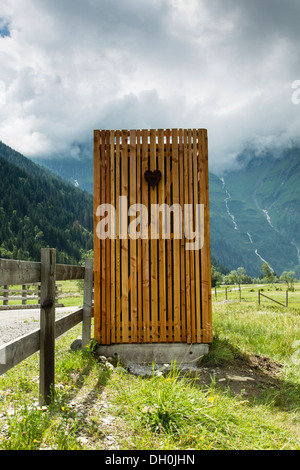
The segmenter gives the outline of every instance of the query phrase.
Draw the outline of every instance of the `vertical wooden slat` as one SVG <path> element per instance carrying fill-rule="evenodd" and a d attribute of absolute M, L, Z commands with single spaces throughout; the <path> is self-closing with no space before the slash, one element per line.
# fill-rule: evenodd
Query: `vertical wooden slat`
<path fill-rule="evenodd" d="M 190 276 L 190 255 L 189 250 L 185 250 L 185 254 L 186 282 L 185 284 L 186 292 L 186 339 L 187 343 L 192 343 L 191 307 L 191 299 Z M 186 128 L 184 131 L 184 198 L 185 204 L 189 204 L 189 172 L 188 149 L 188 136 Z"/>
<path fill-rule="evenodd" d="M 143 294 L 143 342 L 150 342 L 150 329 L 149 331 L 150 323 L 150 284 L 149 261 L 149 253 L 150 241 L 147 239 L 142 239 L 142 258 L 143 264 L 142 268 L 143 272 L 142 288 Z M 143 175 L 148 168 L 148 130 L 142 130 L 142 204 L 148 208 L 149 187 Z"/>
<path fill-rule="evenodd" d="M 105 272 L 106 280 L 106 314 L 105 318 L 106 340 L 106 344 L 110 344 L 111 340 L 111 334 L 110 336 L 111 328 L 111 256 L 110 252 L 111 242 L 111 237 L 106 238 L 106 274 Z M 106 178 L 105 182 L 106 198 L 106 204 L 110 204 L 111 200 L 111 185 L 110 174 L 111 166 L 110 143 L 110 131 L 106 131 L 106 135 L 105 137 L 106 141 L 105 145 L 106 145 L 105 155 L 106 163 Z"/>
<path fill-rule="evenodd" d="M 130 291 L 131 301 L 131 342 L 137 342 L 137 274 L 137 244 L 136 240 L 132 239 L 130 241 L 130 271 L 131 287 Z M 132 130 L 130 132 L 130 167 L 129 171 L 130 185 L 130 206 L 137 203 L 137 177 L 136 144 L 136 131 Z"/>
<path fill-rule="evenodd" d="M 121 240 L 121 252 L 122 274 L 122 342 L 125 343 L 129 342 L 129 316 L 128 293 L 128 238 Z M 121 160 L 122 170 L 122 180 L 121 195 L 128 197 L 128 131 L 122 130 Z M 121 218 L 125 218 L 127 227 L 128 225 L 128 213 L 123 213 Z"/>
<path fill-rule="evenodd" d="M 41 250 L 41 299 L 40 322 L 40 378 L 39 383 L 40 397 L 39 401 L 40 405 L 49 404 L 51 400 L 51 395 L 54 391 L 55 375 L 55 293 L 56 271 L 56 254 L 55 249 L 45 248 Z"/>
<path fill-rule="evenodd" d="M 152 341 L 157 343 L 158 339 L 158 252 L 157 254 L 158 243 L 156 239 L 151 239 L 151 315 Z M 156 132 L 153 128 L 150 131 L 150 170 L 153 171 L 157 169 L 156 154 Z M 157 187 L 154 188 L 150 187 L 150 209 L 152 204 L 157 204 Z M 151 214 L 153 213 L 151 210 Z"/>
<path fill-rule="evenodd" d="M 22 285 L 22 305 L 26 305 L 27 303 L 27 289 L 28 291 L 27 285 Z"/>
<path fill-rule="evenodd" d="M 173 299 L 172 286 L 173 282 L 172 277 L 172 242 L 170 237 L 167 240 L 167 299 L 168 323 L 167 330 L 168 332 L 167 339 L 168 343 L 173 341 Z M 171 207 L 171 192 L 172 184 L 171 161 L 171 152 L 170 133 L 170 129 L 166 129 L 166 202 L 169 207 Z"/>
<path fill-rule="evenodd" d="M 143 325 L 142 321 L 143 321 L 142 288 L 142 242 L 140 236 L 137 241 L 137 269 L 138 277 L 137 281 L 138 285 L 138 327 L 137 342 L 142 342 L 143 337 L 142 335 Z M 141 131 L 137 129 L 137 204 L 142 204 L 142 194 L 141 169 L 142 165 L 141 154 Z M 140 226 L 140 231 L 142 228 Z"/>
<path fill-rule="evenodd" d="M 120 231 L 119 208 L 120 184 L 121 180 L 120 159 L 120 140 L 121 134 L 117 129 L 116 134 L 116 238 L 116 301 L 116 343 L 121 343 L 121 250 Z"/>
<path fill-rule="evenodd" d="M 199 251 L 195 251 L 195 275 L 196 283 L 195 287 L 196 295 L 196 334 L 197 342 L 201 342 L 201 293 L 200 272 L 200 268 Z M 194 169 L 193 167 L 194 189 L 194 221 L 195 227 L 197 222 L 196 211 L 196 205 L 199 204 L 198 174 L 198 138 L 196 128 L 193 131 L 193 161 Z"/>
<path fill-rule="evenodd" d="M 3 299 L 3 305 L 6 306 L 8 305 L 9 297 L 9 285 L 4 285 L 3 288 L 4 286 Z"/>
<path fill-rule="evenodd" d="M 92 305 L 93 283 L 93 259 L 87 259 L 85 262 L 84 286 L 83 305 L 83 311 L 82 334 L 82 349 L 86 348 L 86 347 L 91 339 L 91 331 Z"/>
<path fill-rule="evenodd" d="M 180 306 L 181 314 L 180 320 L 181 328 L 181 341 L 184 342 L 186 341 L 186 299 L 185 292 L 186 294 L 185 281 L 185 248 L 184 225 L 184 165 L 184 152 L 183 133 L 182 129 L 179 129 L 178 144 L 179 142 L 179 169 L 180 191 L 180 202 L 182 217 L 182 237 L 180 241 L 180 294 L 181 302 Z"/>
<path fill-rule="evenodd" d="M 101 343 L 106 345 L 106 240 L 101 240 L 101 260 L 100 258 L 101 266 L 101 292 L 100 296 L 101 300 L 101 323 L 100 327 L 101 335 Z M 101 130 L 100 156 L 101 154 L 100 163 L 100 178 L 101 204 L 104 204 L 106 199 L 105 198 L 106 171 L 105 138 L 106 132 Z"/>
<path fill-rule="evenodd" d="M 166 275 L 165 252 L 165 241 L 162 237 L 162 229 L 163 231 L 162 222 L 159 225 L 159 261 L 159 317 L 160 321 L 159 342 L 166 342 Z M 165 172 L 164 149 L 164 130 L 159 128 L 158 133 L 158 168 L 161 173 L 161 180 L 159 184 L 158 191 L 158 201 L 159 205 L 165 204 Z"/>
<path fill-rule="evenodd" d="M 110 304 L 111 308 L 111 313 L 110 315 L 111 319 L 110 332 L 111 336 L 110 340 L 112 344 L 116 342 L 116 303 L 115 299 L 116 293 L 116 271 L 115 262 L 116 241 L 112 236 L 110 243 L 110 247 L 111 249 L 110 253 L 111 261 L 110 286 L 111 300 Z M 115 166 L 115 132 L 111 130 L 110 137 L 110 197 L 110 202 L 113 207 L 116 207 L 115 190 L 116 183 Z M 115 221 L 112 217 L 111 222 L 111 227 L 115 228 Z"/>
<path fill-rule="evenodd" d="M 98 221 L 96 217 L 96 213 L 97 209 L 100 204 L 100 134 L 99 130 L 95 130 L 94 133 L 94 210 L 94 278 L 94 336 L 96 340 L 100 343 L 100 312 L 101 308 L 100 299 L 100 284 L 101 280 L 100 275 L 100 258 L 101 254 L 100 252 L 101 248 L 100 244 L 100 240 L 97 236 L 96 230 Z"/>
<path fill-rule="evenodd" d="M 180 239 L 174 239 L 173 245 L 174 247 L 173 254 L 173 258 L 174 272 L 174 342 L 180 342 L 181 338 L 180 323 L 180 270 Z M 177 129 L 172 129 L 172 172 L 173 194 L 173 204 L 180 204 L 179 172 L 178 137 L 178 133 Z M 173 231 L 175 234 L 175 226 Z M 173 221 L 176 223 L 176 220 Z"/>
<path fill-rule="evenodd" d="M 203 335 L 202 342 L 207 343 L 212 342 L 212 318 L 211 295 L 211 275 L 210 252 L 210 237 L 209 214 L 209 184 L 208 161 L 208 155 L 207 130 L 199 130 L 199 143 L 201 143 L 199 150 L 199 168 L 200 190 L 200 204 L 204 204 L 204 244 L 201 251 L 201 277 L 202 299 L 202 313 Z"/>
<path fill-rule="evenodd" d="M 191 342 L 194 343 L 196 342 L 196 316 L 195 293 L 195 252 L 192 250 L 189 251 L 190 257 L 190 280 L 191 302 Z M 193 174 L 193 163 L 192 140 L 192 131 L 188 129 L 188 154 L 189 176 L 189 192 L 188 196 L 189 200 L 189 204 L 193 205 L 193 187 L 194 183 Z M 192 211 L 192 216 L 194 220 L 194 215 Z"/>

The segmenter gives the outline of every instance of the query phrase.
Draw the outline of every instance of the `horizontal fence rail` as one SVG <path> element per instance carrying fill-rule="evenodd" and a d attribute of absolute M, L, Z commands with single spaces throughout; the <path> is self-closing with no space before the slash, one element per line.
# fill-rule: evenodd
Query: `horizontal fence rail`
<path fill-rule="evenodd" d="M 222 286 L 217 287 L 213 287 L 212 294 L 217 302 L 221 300 L 226 301 L 235 301 L 239 300 L 239 302 L 244 301 L 253 301 L 258 299 L 258 304 L 261 304 L 262 297 L 281 306 L 286 307 L 290 306 L 293 301 L 289 296 L 289 290 L 283 291 L 281 287 L 280 289 L 276 288 L 276 291 L 282 291 L 270 295 L 279 295 L 280 301 L 273 298 L 261 292 L 265 289 L 257 289 L 257 286 L 253 286 L 249 285 L 248 287 L 233 287 L 235 286 L 222 288 Z"/>
<path fill-rule="evenodd" d="M 0 357 L 5 357 L 5 364 L 0 364 L 0 373 L 3 374 L 30 356 L 39 351 L 40 347 L 40 329 L 36 329 L 30 333 L 8 343 L 1 347 L 2 353 Z M 83 321 L 83 309 L 81 308 L 59 319 L 55 323 L 55 338 L 59 337 L 78 324 Z"/>
<path fill-rule="evenodd" d="M 0 285 L 18 285 L 39 283 L 41 279 L 41 262 L 32 262 L 13 260 L 0 259 Z M 85 271 L 85 266 L 62 265 L 58 264 L 56 266 L 56 281 L 84 279 Z"/>
<path fill-rule="evenodd" d="M 39 376 L 40 392 L 40 405 L 49 404 L 55 383 L 55 340 L 76 325 L 82 322 L 82 349 L 87 346 L 91 338 L 91 322 L 93 306 L 93 259 L 87 259 L 84 266 L 56 265 L 56 249 L 41 249 L 41 262 L 34 262 L 0 259 L 0 285 L 6 286 L 11 285 L 22 285 L 40 283 L 40 328 L 28 334 L 10 342 L 0 347 L 0 375 L 5 373 L 31 355 L 40 350 L 40 372 Z M 83 307 L 55 321 L 56 293 L 56 281 L 71 280 L 79 280 L 84 278 L 84 288 Z"/>

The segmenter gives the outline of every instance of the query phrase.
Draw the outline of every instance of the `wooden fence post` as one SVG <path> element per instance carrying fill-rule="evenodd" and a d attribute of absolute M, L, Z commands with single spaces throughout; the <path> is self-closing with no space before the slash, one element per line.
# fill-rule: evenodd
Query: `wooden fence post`
<path fill-rule="evenodd" d="M 227 300 L 227 286 L 225 289 L 225 300 Z"/>
<path fill-rule="evenodd" d="M 37 290 L 38 302 L 37 300 L 38 304 L 38 306 L 41 302 L 41 284 L 38 284 L 37 286 Z"/>
<path fill-rule="evenodd" d="M 7 306 L 8 305 L 9 293 L 9 285 L 4 285 L 3 300 L 3 305 Z"/>
<path fill-rule="evenodd" d="M 260 289 L 258 289 L 258 303 L 260 306 Z"/>
<path fill-rule="evenodd" d="M 93 259 L 87 259 L 85 262 L 84 288 L 83 305 L 83 313 L 82 336 L 82 349 L 84 349 L 88 344 L 91 338 L 91 313 L 92 307 L 93 285 Z"/>
<path fill-rule="evenodd" d="M 27 303 L 27 289 L 28 291 L 27 285 L 22 285 L 22 305 L 26 305 Z"/>
<path fill-rule="evenodd" d="M 40 396 L 39 400 L 40 406 L 51 403 L 51 394 L 54 390 L 55 372 L 55 292 L 56 270 L 56 253 L 55 249 L 46 248 L 41 250 L 41 279 L 40 302 L 41 306 L 40 311 Z"/>

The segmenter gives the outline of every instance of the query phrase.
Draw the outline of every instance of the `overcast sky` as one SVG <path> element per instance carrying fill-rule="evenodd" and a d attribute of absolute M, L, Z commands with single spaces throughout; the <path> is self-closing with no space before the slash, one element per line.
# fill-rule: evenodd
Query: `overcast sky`
<path fill-rule="evenodd" d="M 29 157 L 81 157 L 83 149 L 90 151 L 94 129 L 198 127 L 208 129 L 210 166 L 213 171 L 223 171 L 247 143 L 255 144 L 259 151 L 269 146 L 276 149 L 300 142 L 300 106 L 292 102 L 293 82 L 300 79 L 300 0 L 1 0 L 0 13 L 0 140 Z"/>

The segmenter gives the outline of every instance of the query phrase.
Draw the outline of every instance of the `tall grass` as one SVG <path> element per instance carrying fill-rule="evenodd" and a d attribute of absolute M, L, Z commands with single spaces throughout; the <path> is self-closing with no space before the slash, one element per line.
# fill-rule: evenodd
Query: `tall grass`
<path fill-rule="evenodd" d="M 277 307 L 266 307 L 253 304 L 238 304 L 214 304 L 214 316 L 213 320 L 215 335 L 221 338 L 226 339 L 234 346 L 238 347 L 240 351 L 261 355 L 266 355 L 277 361 L 282 362 L 287 366 L 294 366 L 295 342 L 300 339 L 300 315 L 292 309 L 288 309 Z"/>
<path fill-rule="evenodd" d="M 213 317 L 214 339 L 208 355 L 204 357 L 200 365 L 211 370 L 211 380 L 206 386 L 200 385 L 201 366 L 197 377 L 181 374 L 175 363 L 168 375 L 154 373 L 146 378 L 133 376 L 118 368 L 113 371 L 102 363 L 89 350 L 85 353 L 70 351 L 70 345 L 80 332 L 80 325 L 56 342 L 56 386 L 50 407 L 38 407 L 38 354 L 34 355 L 0 378 L 0 449 L 98 449 L 113 448 L 106 440 L 106 433 L 110 434 L 117 449 L 194 449 L 201 450 L 226 449 L 230 450 L 257 449 L 300 449 L 300 433 L 298 425 L 300 416 L 300 341 L 300 315 L 293 309 L 270 308 L 244 302 L 229 304 L 213 303 Z M 248 360 L 253 355 L 268 356 L 271 361 L 277 361 L 282 365 L 277 380 L 281 387 L 274 389 L 271 385 L 258 396 L 235 394 L 228 388 L 221 387 L 214 375 L 214 370 L 218 367 L 227 371 L 243 358 Z M 107 415 L 114 420 L 115 425 L 106 430 L 103 423 Z M 74 401 L 79 403 L 84 412 L 79 413 Z M 102 405 L 108 401 L 113 405 L 109 407 Z"/>
<path fill-rule="evenodd" d="M 115 402 L 118 407 L 119 414 L 129 421 L 133 431 L 124 442 L 125 448 L 150 449 L 215 449 L 229 450 L 240 449 L 269 449 L 294 448 L 299 445 L 299 440 L 290 432 L 280 425 L 274 417 L 270 419 L 268 407 L 250 406 L 250 402 L 239 397 L 234 397 L 227 391 L 222 391 L 213 383 L 207 388 L 200 388 L 196 379 L 181 376 L 178 371 L 174 370 L 166 376 L 156 376 L 146 379 L 114 376 L 113 380 L 116 390 Z"/>

